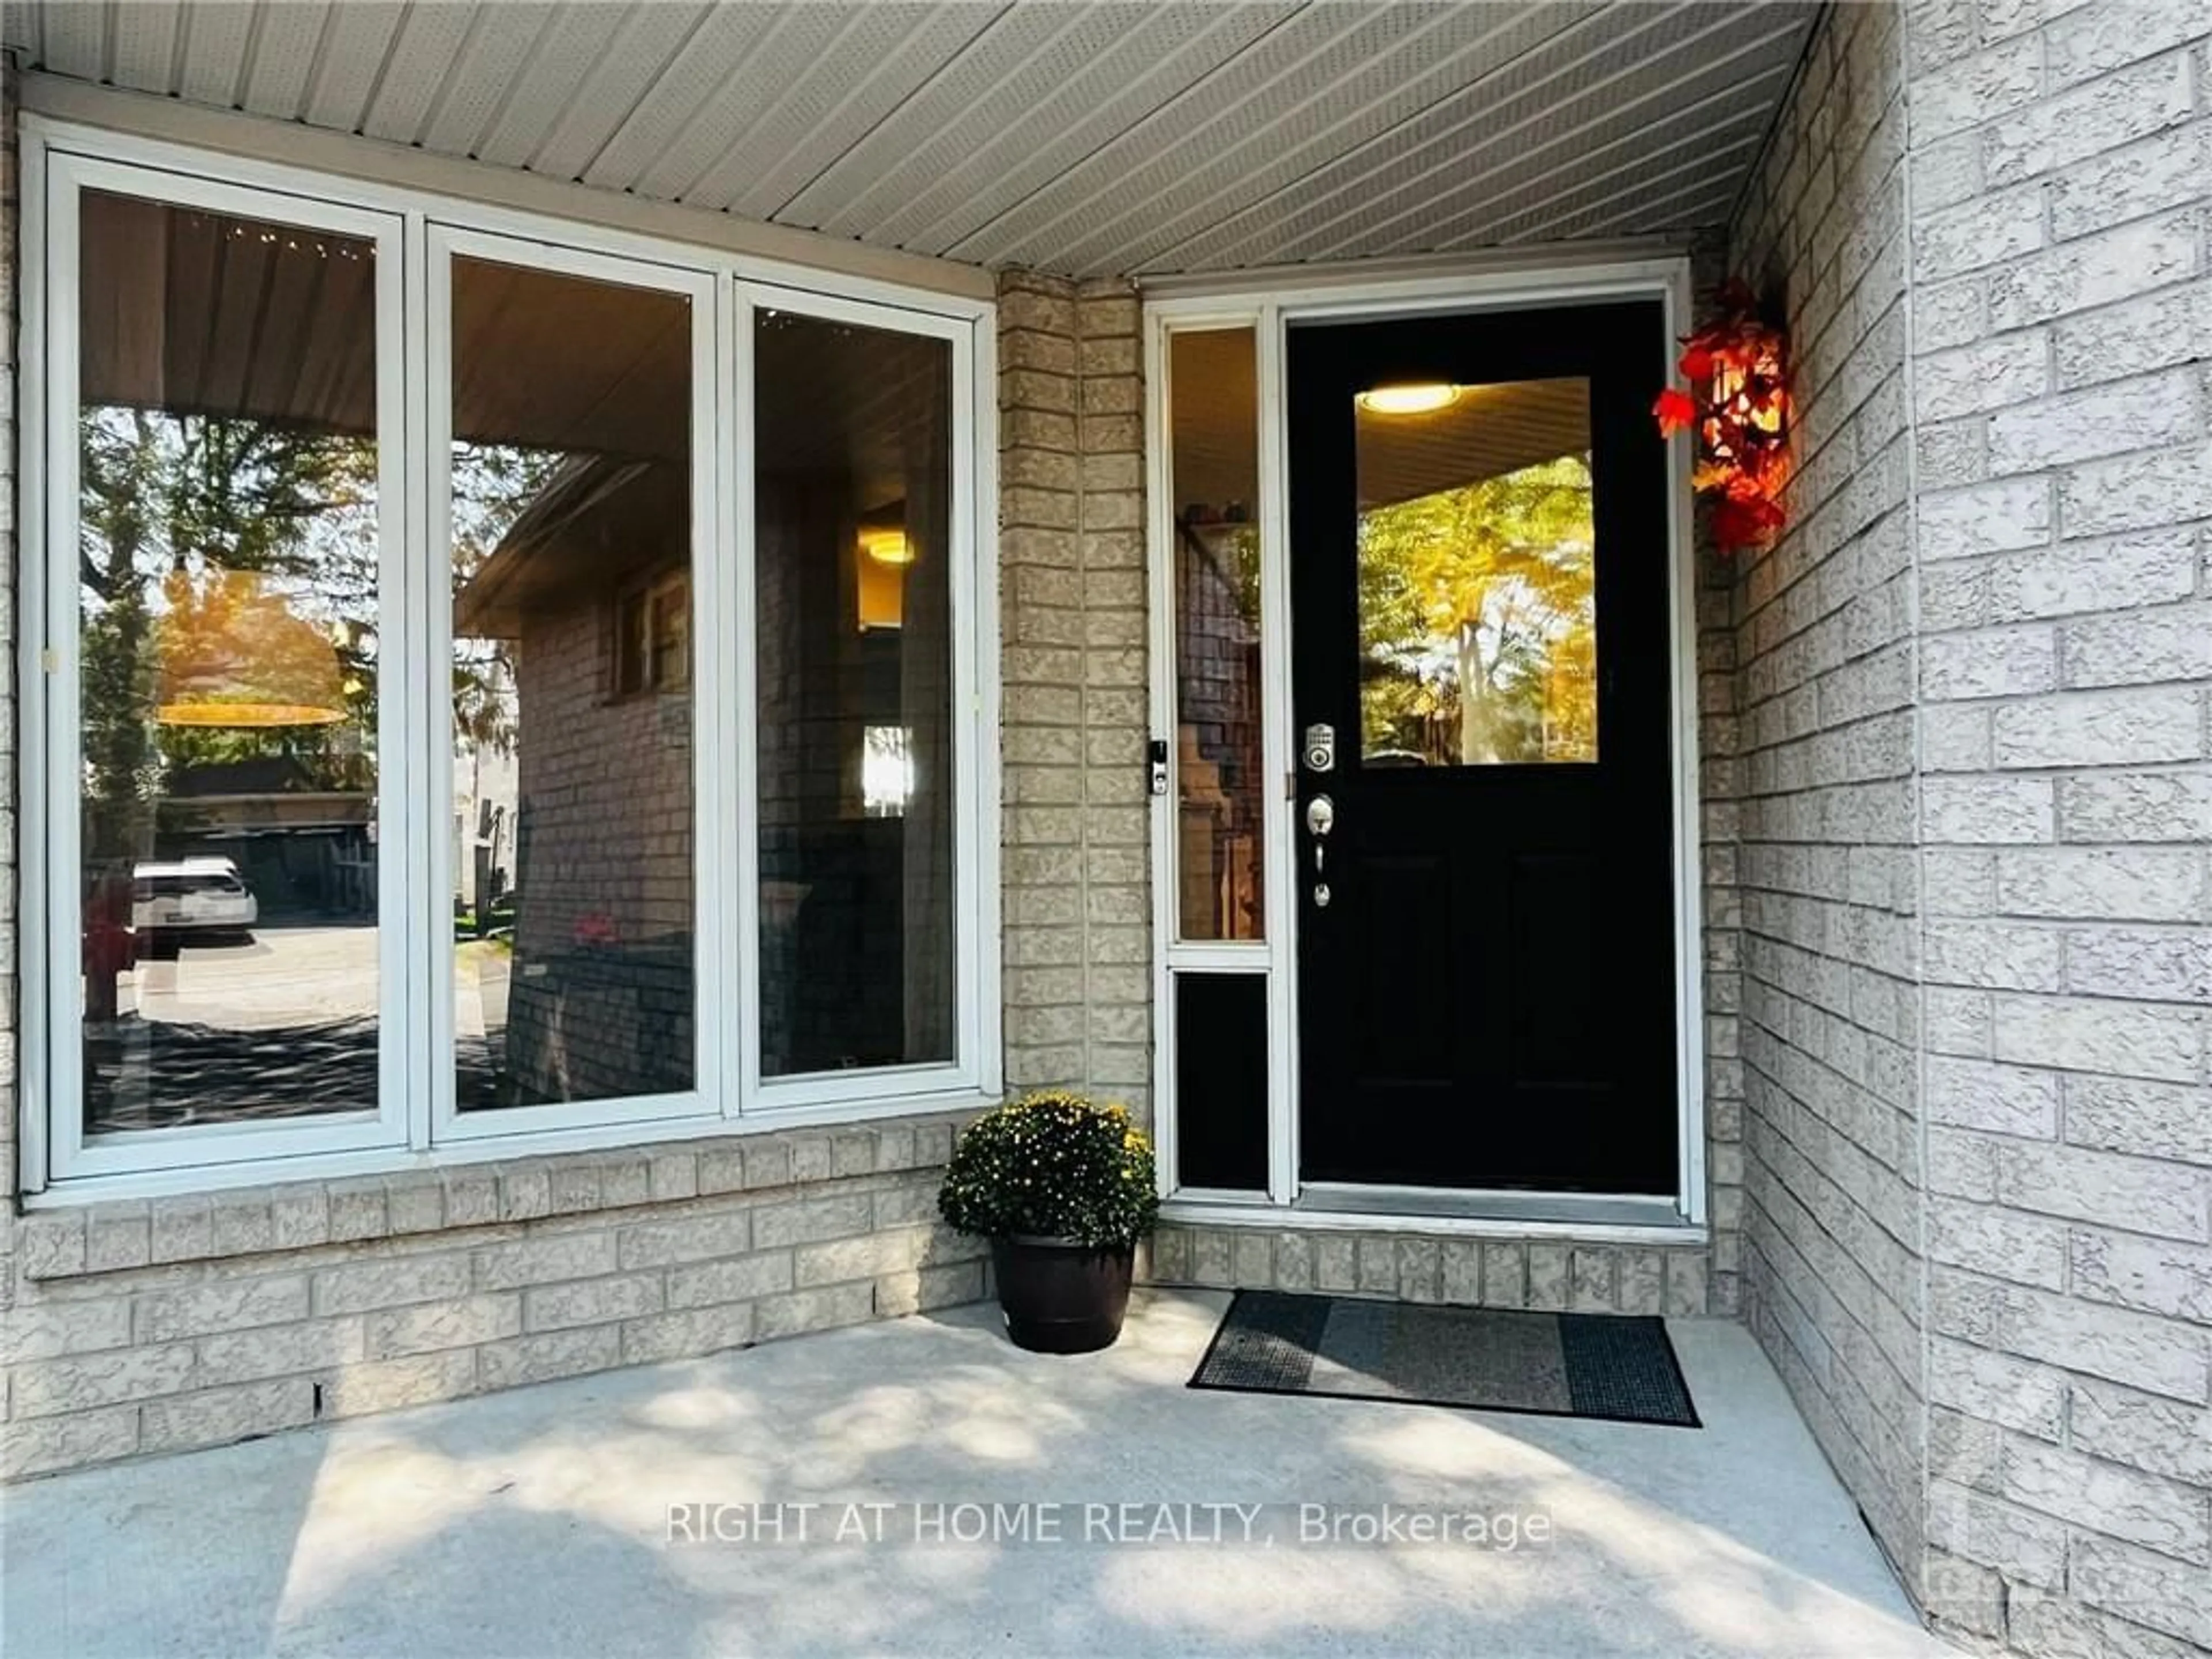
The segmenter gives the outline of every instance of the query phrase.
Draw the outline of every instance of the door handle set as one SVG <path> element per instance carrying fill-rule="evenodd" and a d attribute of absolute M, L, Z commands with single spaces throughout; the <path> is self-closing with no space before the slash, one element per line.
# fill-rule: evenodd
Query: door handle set
<path fill-rule="evenodd" d="M 1306 826 L 1311 839 L 1316 877 L 1320 877 L 1325 870 L 1326 841 L 1334 824 L 1334 805 L 1328 795 L 1322 793 L 1315 796 L 1308 802 L 1304 815 Z M 1317 908 L 1326 908 L 1330 902 L 1330 890 L 1326 882 L 1316 879 L 1311 896 Z"/>
<path fill-rule="evenodd" d="M 1326 840 L 1335 823 L 1334 802 L 1327 793 L 1317 793 L 1308 801 L 1304 818 L 1312 842 L 1315 874 L 1318 878 L 1325 870 Z M 1334 769 L 1336 737 L 1334 726 L 1322 722 L 1307 726 L 1303 734 L 1303 759 L 1308 770 L 1324 775 Z M 1327 882 L 1317 878 L 1310 894 L 1316 908 L 1328 908 L 1332 896 Z"/>

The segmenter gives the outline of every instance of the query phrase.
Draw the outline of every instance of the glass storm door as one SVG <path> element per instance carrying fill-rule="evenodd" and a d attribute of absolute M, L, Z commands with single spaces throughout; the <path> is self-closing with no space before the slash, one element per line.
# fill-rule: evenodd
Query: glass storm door
<path fill-rule="evenodd" d="M 1665 452 L 1647 410 L 1667 361 L 1661 307 L 1638 302 L 1291 328 L 1288 358 L 1297 817 L 1302 1178 L 1306 1182 L 1665 1194 L 1678 1190 Z"/>

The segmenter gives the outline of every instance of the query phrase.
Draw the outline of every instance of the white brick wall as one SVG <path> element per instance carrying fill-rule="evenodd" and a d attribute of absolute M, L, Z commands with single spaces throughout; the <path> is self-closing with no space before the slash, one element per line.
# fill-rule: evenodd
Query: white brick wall
<path fill-rule="evenodd" d="M 1914 316 L 1918 562 L 1929 1123 L 1929 1540 L 1924 1592 L 1936 1616 L 2031 1654 L 2172 1655 L 2212 1648 L 2212 1094 L 2206 1069 L 2212 1001 L 2212 778 L 2206 725 L 2212 681 L 2212 6 L 2201 0 L 2021 4 L 1947 0 L 1909 8 L 1907 42 Z"/>
<path fill-rule="evenodd" d="M 1907 454 L 1903 46 L 1892 7 L 1838 7 L 1821 27 L 1730 236 L 1730 268 L 1779 299 L 1792 335 L 1797 408 L 1790 529 L 1770 550 L 1741 562 L 1735 586 L 1745 1117 L 1745 1313 L 1893 1559 L 1909 1563 L 1919 1554 L 1922 1443 L 1919 1087 L 1916 1072 L 1912 663 Z M 2005 352 L 1955 352 L 1919 390 L 1919 419 L 1958 416 L 2026 371 Z M 1954 208 L 1922 253 L 1932 277 L 2014 230 L 2006 204 Z M 2008 543 L 2007 524 L 2040 509 L 2027 500 L 1962 509 L 1943 533 L 1963 544 Z M 2034 804 L 1977 788 L 1943 802 L 1947 819 L 2013 828 Z M 1976 685 L 2036 674 L 2033 642 L 1938 671 Z M 2033 1110 L 1983 1079 L 1949 1079 L 1943 1109 L 1972 1115 Z M 1997 63 L 1955 95 L 1960 112 L 1981 106 L 2011 70 Z M 1979 729 L 1953 740 L 1978 756 L 1990 741 Z M 1949 1249 L 1978 1254 L 1995 1241 L 1961 1237 Z M 1989 941 L 1966 939 L 1960 954 L 1986 955 Z"/>

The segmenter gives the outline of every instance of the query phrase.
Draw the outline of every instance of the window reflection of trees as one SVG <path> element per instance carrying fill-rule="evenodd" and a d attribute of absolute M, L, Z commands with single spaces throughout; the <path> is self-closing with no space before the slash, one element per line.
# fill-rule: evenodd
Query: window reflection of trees
<path fill-rule="evenodd" d="M 1370 763 L 1437 765 L 1594 761 L 1597 757 L 1594 544 L 1591 474 L 1586 456 L 1566 455 L 1459 487 L 1368 509 L 1359 516 L 1358 553 L 1363 754 Z"/>
<path fill-rule="evenodd" d="M 453 553 L 452 586 L 458 595 L 473 578 L 568 458 L 561 451 L 457 441 L 453 447 L 451 514 Z M 456 742 L 461 757 L 474 760 L 483 754 L 511 755 L 518 738 L 514 663 L 511 641 L 457 635 L 453 641 L 453 684 Z"/>
<path fill-rule="evenodd" d="M 374 845 L 379 664 L 378 451 L 373 436 L 267 419 L 92 402 L 80 416 L 78 603 L 86 1001 L 85 1117 L 92 1132 L 366 1108 L 376 1101 L 376 1021 L 371 975 L 367 1011 L 311 974 L 273 1006 L 235 1000 L 177 958 L 179 944 L 214 951 L 233 973 L 267 956 L 267 927 L 299 916 L 374 921 Z M 213 854 L 232 856 L 257 908 L 252 933 L 202 929 L 163 939 L 143 925 L 135 872 L 145 862 Z"/>
<path fill-rule="evenodd" d="M 175 775 L 190 769 L 281 760 L 302 789 L 373 791 L 376 709 L 377 536 L 375 443 L 368 438 L 301 430 L 267 422 L 94 405 L 82 418 L 80 568 L 87 859 L 150 857 L 161 834 L 185 830 L 179 805 L 155 811 Z M 266 726 L 164 725 L 156 720 L 162 623 L 182 583 L 198 594 L 228 575 L 253 574 L 292 616 L 327 637 L 339 665 L 342 720 Z"/>

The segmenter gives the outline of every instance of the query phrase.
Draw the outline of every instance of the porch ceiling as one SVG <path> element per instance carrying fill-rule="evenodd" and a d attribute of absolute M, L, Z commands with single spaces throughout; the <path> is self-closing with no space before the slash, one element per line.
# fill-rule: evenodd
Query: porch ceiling
<path fill-rule="evenodd" d="M 1167 273 L 1687 230 L 1722 218 L 1759 142 L 1818 7 L 1803 0 L 1663 4 L 1647 0 L 1543 0 L 1542 3 L 1257 0 L 1081 3 L 1063 0 L 544 3 L 536 0 L 418 0 L 404 4 L 159 0 L 119 7 L 92 0 L 8 1 L 3 37 L 31 68 L 410 145 L 618 191 L 988 266 L 1022 264 L 1073 274 Z"/>

